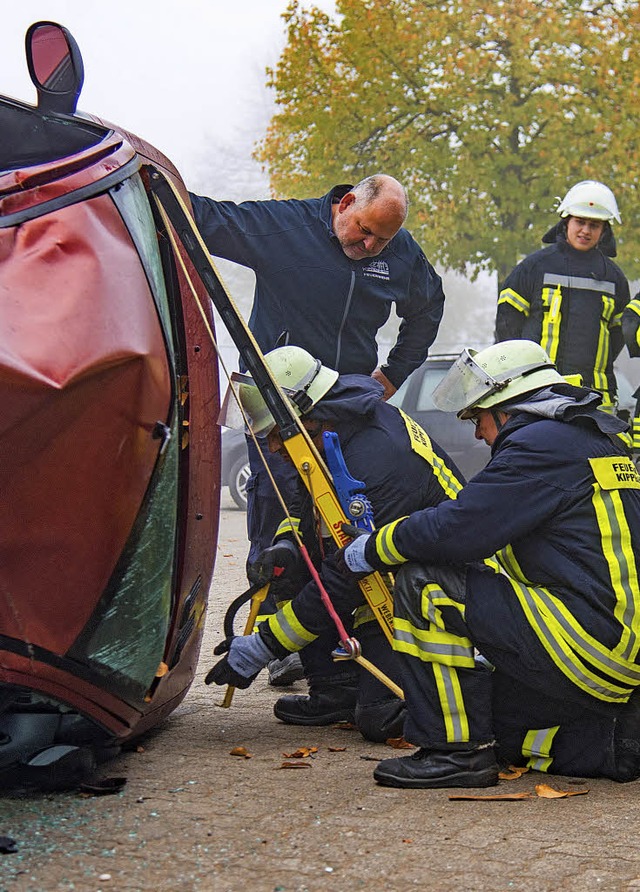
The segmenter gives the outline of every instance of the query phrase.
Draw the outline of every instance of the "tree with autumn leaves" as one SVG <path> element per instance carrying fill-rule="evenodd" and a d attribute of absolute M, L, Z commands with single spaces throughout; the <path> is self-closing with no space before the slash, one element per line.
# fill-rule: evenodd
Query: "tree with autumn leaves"
<path fill-rule="evenodd" d="M 352 182 L 377 171 L 394 175 L 406 185 L 412 200 L 408 225 L 429 256 L 446 268 L 473 275 L 483 270 L 498 273 L 499 281 L 526 254 L 540 247 L 541 236 L 554 221 L 555 199 L 581 178 L 601 179 L 615 191 L 624 225 L 616 230 L 620 261 L 630 279 L 640 275 L 640 158 L 637 151 L 640 120 L 640 54 L 635 51 L 640 25 L 640 0 L 488 0 L 474 4 L 463 0 L 337 0 L 335 17 L 292 0 L 285 15 L 289 38 L 276 68 L 268 73 L 278 105 L 256 156 L 268 167 L 273 194 L 283 197 L 322 194 L 334 183 Z"/>

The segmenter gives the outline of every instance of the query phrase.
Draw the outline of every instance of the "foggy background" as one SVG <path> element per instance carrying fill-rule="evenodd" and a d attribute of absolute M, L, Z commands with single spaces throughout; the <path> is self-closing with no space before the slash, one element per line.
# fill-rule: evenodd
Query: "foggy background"
<path fill-rule="evenodd" d="M 175 163 L 189 190 L 221 199 L 241 200 L 270 197 L 267 175 L 251 157 L 254 145 L 263 135 L 274 108 L 272 96 L 265 86 L 267 66 L 275 66 L 286 39 L 286 25 L 281 17 L 288 0 L 182 0 L 178 3 L 161 0 L 111 0 L 105 5 L 76 0 L 27 0 L 3 6 L 0 65 L 0 92 L 26 102 L 35 103 L 35 89 L 29 79 L 24 52 L 24 35 L 29 25 L 38 20 L 53 20 L 67 27 L 78 42 L 84 59 L 85 81 L 78 108 L 127 128 L 158 148 Z M 443 278 L 446 297 L 444 318 L 431 353 L 457 353 L 464 346 L 482 347 L 492 343 L 497 293 L 496 276 L 483 274 L 474 282 L 435 266 Z M 253 293 L 253 273 L 220 259 L 215 263 L 243 316 L 248 319 Z M 237 367 L 237 353 L 225 328 L 218 322 L 217 335 L 221 356 L 229 369 Z M 395 339 L 398 322 L 394 314 L 379 335 L 380 361 L 384 360 Z M 640 379 L 639 360 L 629 360 L 626 349 L 621 362 L 633 382 Z M 315 0 L 314 4 L 329 13 L 335 12 L 335 0 Z M 556 218 L 550 210 L 549 226 Z"/>

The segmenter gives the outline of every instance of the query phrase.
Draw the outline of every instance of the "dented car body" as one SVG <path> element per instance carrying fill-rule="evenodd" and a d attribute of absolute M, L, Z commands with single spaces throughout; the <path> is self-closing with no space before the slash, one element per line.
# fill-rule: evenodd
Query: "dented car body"
<path fill-rule="evenodd" d="M 220 486 L 217 364 L 208 330 L 214 323 L 188 258 L 169 238 L 147 190 L 148 169 L 161 169 L 187 201 L 186 189 L 175 167 L 155 148 L 96 117 L 77 114 L 76 104 L 82 83 L 82 59 L 70 33 L 54 23 L 36 23 L 27 34 L 27 62 L 39 96 L 37 108 L 0 96 L 0 388 L 3 410 L 0 420 L 0 485 L 5 516 L 0 531 L 0 782 L 18 777 L 59 787 L 161 720 L 179 704 L 193 679 L 201 642 L 216 545 Z"/>

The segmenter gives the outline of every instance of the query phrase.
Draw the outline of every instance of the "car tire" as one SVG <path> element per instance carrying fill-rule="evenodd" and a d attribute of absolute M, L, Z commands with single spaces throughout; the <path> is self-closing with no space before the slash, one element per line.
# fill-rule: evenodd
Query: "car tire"
<path fill-rule="evenodd" d="M 236 460 L 231 470 L 229 476 L 229 489 L 231 497 L 239 508 L 246 511 L 247 505 L 246 485 L 251 473 L 249 463 L 245 455 Z"/>

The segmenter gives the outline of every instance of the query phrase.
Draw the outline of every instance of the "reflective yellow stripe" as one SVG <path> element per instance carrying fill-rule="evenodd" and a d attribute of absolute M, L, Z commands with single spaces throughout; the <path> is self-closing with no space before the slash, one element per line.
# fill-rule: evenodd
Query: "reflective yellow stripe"
<path fill-rule="evenodd" d="M 494 557 L 499 566 L 505 570 L 506 574 L 520 582 L 530 585 L 531 581 L 524 574 L 516 558 L 511 545 L 507 545 L 496 553 Z"/>
<path fill-rule="evenodd" d="M 462 483 L 454 474 L 452 470 L 434 452 L 430 438 L 422 428 L 412 419 L 400 410 L 410 441 L 412 450 L 422 457 L 432 468 L 434 476 L 446 495 L 451 499 L 455 499 L 462 488 Z M 375 534 L 375 540 L 376 552 L 382 562 L 390 566 L 406 562 L 407 558 L 400 553 L 393 542 L 393 535 L 395 528 L 406 517 L 402 517 L 380 528 Z"/>
<path fill-rule="evenodd" d="M 294 532 L 299 534 L 300 522 L 300 518 L 290 517 L 283 520 L 278 527 L 275 534 L 274 539 L 287 533 Z"/>
<path fill-rule="evenodd" d="M 488 567 L 495 573 L 501 573 L 501 567 L 499 562 L 495 555 L 491 557 L 484 559 L 483 563 Z"/>
<path fill-rule="evenodd" d="M 546 351 L 552 362 L 556 362 L 559 344 L 560 330 L 562 319 L 562 290 L 559 282 L 553 290 L 549 287 L 543 288 L 542 295 L 543 314 L 542 327 L 541 345 Z"/>
<path fill-rule="evenodd" d="M 530 730 L 525 737 L 522 747 L 522 752 L 523 756 L 528 757 L 527 766 L 531 769 L 543 772 L 547 772 L 552 764 L 551 750 L 554 738 L 560 726 L 550 727 L 552 728 Z"/>
<path fill-rule="evenodd" d="M 511 306 L 528 317 L 530 312 L 530 302 L 512 289 L 508 288 L 500 292 L 498 303 L 498 307 L 502 304 L 506 304 Z"/>
<path fill-rule="evenodd" d="M 622 447 L 630 452 L 634 449 L 632 434 L 629 432 L 621 432 L 615 435 L 619 438 Z"/>
<path fill-rule="evenodd" d="M 261 623 L 264 622 L 270 618 L 273 614 L 271 611 L 270 613 L 258 614 L 256 617 L 255 623 L 256 627 Z"/>
<path fill-rule="evenodd" d="M 407 517 L 405 516 L 394 521 L 380 528 L 375 534 L 375 541 L 376 551 L 378 556 L 382 562 L 388 565 L 393 565 L 406 562 L 407 558 L 403 557 L 394 546 L 393 539 L 393 533 L 397 525 Z"/>
<path fill-rule="evenodd" d="M 629 302 L 625 308 L 625 309 L 633 312 L 640 317 L 640 300 L 634 299 Z M 640 326 L 638 326 L 635 335 L 636 339 L 636 343 L 640 346 Z"/>
<path fill-rule="evenodd" d="M 467 742 L 469 738 L 469 724 L 457 668 L 475 668 L 474 649 L 472 643 L 468 638 L 447 632 L 440 608 L 445 606 L 457 609 L 464 617 L 464 605 L 454 601 L 435 583 L 430 583 L 422 590 L 421 612 L 428 625 L 427 629 L 417 627 L 407 620 L 394 617 L 394 650 L 408 654 L 432 665 L 433 672 L 448 742 Z"/>
<path fill-rule="evenodd" d="M 435 477 L 445 493 L 450 499 L 455 499 L 462 488 L 462 483 L 440 457 L 434 453 L 431 441 L 428 435 L 419 424 L 401 410 L 399 410 L 405 424 L 409 437 L 412 450 L 422 457 L 432 468 Z"/>
<path fill-rule="evenodd" d="M 436 583 L 429 583 L 422 589 L 421 604 L 421 613 L 429 625 L 428 629 L 418 628 L 406 619 L 394 617 L 394 649 L 410 654 L 425 662 L 436 661 L 444 665 L 471 668 L 475 667 L 473 643 L 467 637 L 448 632 L 442 616 L 441 607 L 455 608 L 464 619 L 464 605 L 451 599 Z"/>
<path fill-rule="evenodd" d="M 632 448 L 635 450 L 640 450 L 640 416 L 634 416 L 633 420 L 632 433 Z"/>
<path fill-rule="evenodd" d="M 394 650 L 414 656 L 424 662 L 438 662 L 444 665 L 461 668 L 475 668 L 473 645 L 469 640 L 444 631 L 419 629 L 406 620 L 395 617 L 394 623 L 394 637 L 393 646 Z"/>
<path fill-rule="evenodd" d="M 603 294 L 602 299 L 603 309 L 600 321 L 600 328 L 598 342 L 594 364 L 593 375 L 593 384 L 595 388 L 604 392 L 608 391 L 608 380 L 605 372 L 610 348 L 610 325 L 615 308 L 615 302 L 614 298 Z"/>
<path fill-rule="evenodd" d="M 270 630 L 281 645 L 291 652 L 297 651 L 318 637 L 305 629 L 299 621 L 292 607 L 292 603 L 288 602 L 279 612 L 268 617 L 266 621 Z"/>
<path fill-rule="evenodd" d="M 626 305 L 625 310 L 630 310 L 640 316 L 640 300 L 634 298 Z"/>
<path fill-rule="evenodd" d="M 447 742 L 453 743 L 469 742 L 469 725 L 457 670 L 433 662 L 432 666 L 443 717 Z"/>
<path fill-rule="evenodd" d="M 454 600 L 442 590 L 438 584 L 434 583 L 428 583 L 423 589 L 421 599 L 421 611 L 423 616 L 436 627 L 444 630 L 445 626 L 440 607 L 449 607 L 458 611 L 463 619 L 465 615 L 465 604 Z"/>
<path fill-rule="evenodd" d="M 640 591 L 637 571 L 630 533 L 620 494 L 617 490 L 605 490 L 596 482 L 594 486 L 593 502 L 601 535 L 602 551 L 608 564 L 611 584 L 616 597 L 615 617 L 620 622 L 622 629 L 620 641 L 613 652 L 626 660 L 635 661 L 640 644 Z M 640 487 L 637 481 L 637 472 L 633 463 L 629 462 L 635 474 L 636 489 Z M 626 485 L 631 485 L 631 481 L 626 481 Z"/>
<path fill-rule="evenodd" d="M 597 699 L 613 702 L 626 702 L 636 685 L 640 684 L 640 668 L 614 658 L 603 646 L 584 631 L 566 609 L 546 588 L 526 586 L 507 576 L 533 630 L 554 663 L 571 682 Z M 608 674 L 608 678 L 596 674 L 590 666 Z M 625 687 L 615 684 L 611 678 L 616 678 L 626 683 Z M 585 656 L 589 666 L 580 658 Z"/>
<path fill-rule="evenodd" d="M 631 692 L 628 687 L 618 687 L 613 680 L 634 686 L 640 684 L 640 667 L 634 662 L 638 652 L 640 622 L 638 580 L 630 533 L 619 497 L 616 492 L 617 499 L 608 500 L 619 504 L 605 505 L 604 498 L 595 506 L 602 542 L 603 553 L 609 565 L 612 588 L 616 596 L 616 616 L 623 628 L 622 636 L 617 646 L 611 651 L 589 634 L 571 614 L 565 605 L 546 588 L 533 586 L 523 573 L 510 545 L 500 551 L 496 556 L 516 591 L 534 630 L 558 667 L 575 683 L 594 696 L 604 700 L 625 701 Z M 578 653 L 592 667 L 602 672 L 604 677 L 598 677 L 577 658 Z M 549 635 L 558 637 L 555 645 L 550 648 L 546 642 Z M 520 584 L 526 586 L 527 595 L 515 588 Z M 556 647 L 564 650 L 564 658 L 556 653 Z M 605 697 L 596 692 L 600 687 Z"/>

